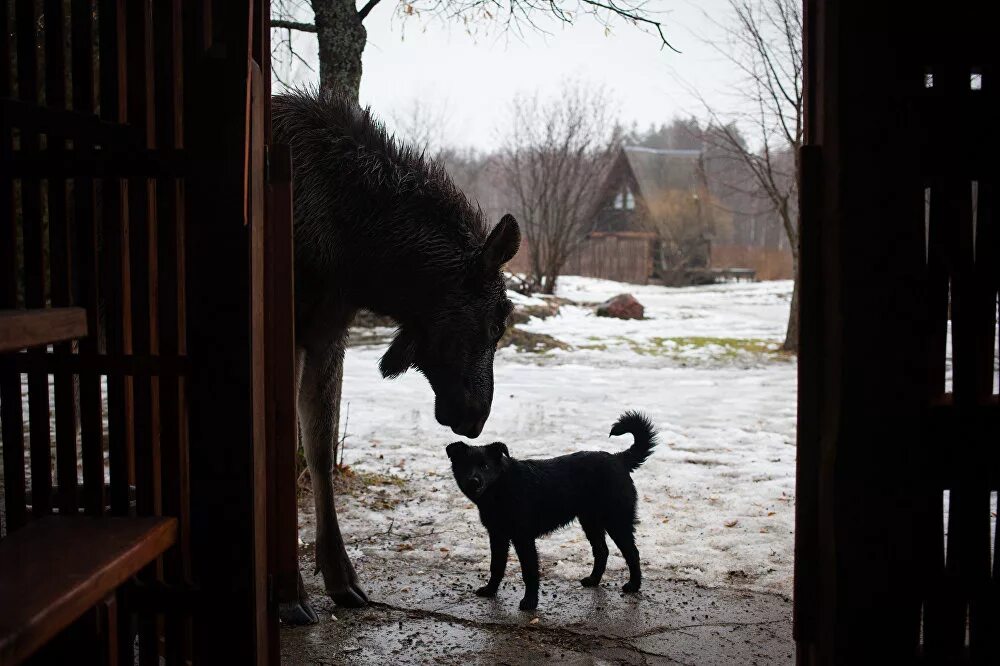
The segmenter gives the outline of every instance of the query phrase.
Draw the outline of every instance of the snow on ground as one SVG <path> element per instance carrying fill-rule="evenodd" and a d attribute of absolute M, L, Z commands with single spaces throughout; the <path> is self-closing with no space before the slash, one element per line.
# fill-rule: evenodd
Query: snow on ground
<path fill-rule="evenodd" d="M 478 442 L 505 441 L 514 457 L 547 457 L 585 449 L 621 450 L 631 444 L 630 436 L 608 439 L 609 427 L 626 408 L 646 411 L 660 430 L 661 446 L 634 476 L 640 498 L 637 540 L 647 576 L 691 579 L 709 586 L 733 585 L 791 595 L 793 541 L 796 372 L 795 359 L 773 352 L 783 337 L 792 286 L 787 282 L 718 285 L 680 289 L 629 285 L 587 278 L 563 277 L 557 296 L 591 304 L 627 290 L 646 306 L 646 320 L 624 321 L 596 317 L 584 305 L 564 305 L 558 316 L 532 320 L 523 328 L 556 337 L 572 348 L 537 354 L 506 348 L 498 352 L 495 365 L 495 396 L 492 414 Z M 424 378 L 412 372 L 393 381 L 381 380 L 376 366 L 385 342 L 350 347 L 345 363 L 344 412 L 349 412 L 344 463 L 372 478 L 405 480 L 378 486 L 378 503 L 361 495 L 338 498 L 338 509 L 353 557 L 404 557 L 428 564 L 449 557 L 487 572 L 489 544 L 473 505 L 458 492 L 443 448 L 457 437 L 433 419 L 433 393 Z M 581 529 L 575 525 L 538 541 L 544 579 L 575 580 L 589 574 L 592 554 Z M 624 583 L 624 563 L 612 543 L 607 582 Z M 520 575 L 513 560 L 507 575 Z"/>

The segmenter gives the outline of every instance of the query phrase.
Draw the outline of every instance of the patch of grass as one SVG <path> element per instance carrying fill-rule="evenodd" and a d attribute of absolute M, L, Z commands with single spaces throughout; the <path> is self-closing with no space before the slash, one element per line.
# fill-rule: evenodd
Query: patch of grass
<path fill-rule="evenodd" d="M 589 337 L 596 343 L 579 346 L 580 349 L 603 351 L 610 345 L 616 344 L 625 346 L 635 353 L 646 356 L 664 357 L 680 360 L 697 360 L 697 352 L 702 351 L 704 356 L 720 360 L 734 360 L 750 357 L 764 358 L 774 360 L 788 360 L 794 356 L 781 350 L 781 344 L 773 340 L 696 336 L 670 337 L 656 337 L 643 340 L 635 340 L 621 336 L 603 338 Z"/>
<path fill-rule="evenodd" d="M 522 324 L 526 323 L 532 318 L 546 319 L 559 313 L 560 304 L 552 301 L 547 300 L 545 304 L 539 305 L 527 305 L 517 306 L 510 316 L 510 321 L 512 325 Z"/>
<path fill-rule="evenodd" d="M 378 485 L 385 486 L 394 486 L 398 488 L 404 487 L 407 482 L 404 478 L 387 474 L 383 474 L 376 472 L 356 472 L 356 475 L 360 477 L 363 483 L 367 486 L 374 486 Z"/>
<path fill-rule="evenodd" d="M 648 341 L 647 345 L 655 354 L 657 350 L 666 349 L 682 351 L 692 351 L 700 349 L 710 349 L 724 356 L 736 356 L 742 354 L 772 354 L 780 351 L 780 343 L 771 340 L 696 336 L 689 337 L 653 338 Z M 641 345 L 637 345 L 636 351 L 641 354 L 643 350 Z"/>
<path fill-rule="evenodd" d="M 339 495 L 348 495 L 356 498 L 371 509 L 382 511 L 395 508 L 404 498 L 398 492 L 405 490 L 407 486 L 406 479 L 391 475 L 374 472 L 357 471 L 348 466 L 338 466 L 337 472 L 333 477 L 335 493 Z"/>

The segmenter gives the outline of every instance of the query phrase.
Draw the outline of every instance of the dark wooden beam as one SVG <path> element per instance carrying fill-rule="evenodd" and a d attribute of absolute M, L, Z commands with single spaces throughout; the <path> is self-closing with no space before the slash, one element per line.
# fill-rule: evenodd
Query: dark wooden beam
<path fill-rule="evenodd" d="M 87 323 L 85 309 L 77 307 L 54 308 L 23 310 L 0 310 L 0 353 L 14 351 L 82 338 L 87 335 Z"/>

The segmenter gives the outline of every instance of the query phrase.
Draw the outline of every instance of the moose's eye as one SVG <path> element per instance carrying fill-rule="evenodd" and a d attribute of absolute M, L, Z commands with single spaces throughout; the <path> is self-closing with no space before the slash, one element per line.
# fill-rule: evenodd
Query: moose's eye
<path fill-rule="evenodd" d="M 502 331 L 502 327 L 495 323 L 490 325 L 489 332 L 490 336 L 494 341 L 498 341 L 501 335 Z"/>
<path fill-rule="evenodd" d="M 489 465 L 488 463 L 484 463 L 482 467 L 483 471 L 488 471 L 489 469 Z"/>

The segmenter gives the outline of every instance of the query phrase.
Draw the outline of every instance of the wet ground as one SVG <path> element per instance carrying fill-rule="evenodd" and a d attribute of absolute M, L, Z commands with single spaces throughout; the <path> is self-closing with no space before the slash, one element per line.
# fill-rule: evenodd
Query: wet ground
<path fill-rule="evenodd" d="M 306 628 L 282 627 L 282 661 L 286 664 L 373 664 L 381 666 L 403 664 L 790 664 L 795 660 L 791 630 L 791 602 L 782 596 L 729 589 L 707 589 L 690 582 L 646 579 L 638 596 L 621 594 L 622 572 L 609 572 L 599 589 L 588 589 L 564 580 L 543 580 L 538 611 L 521 613 L 516 606 L 523 592 L 515 559 L 509 565 L 508 576 L 495 599 L 480 599 L 472 593 L 484 580 L 485 572 L 476 567 L 461 570 L 454 562 L 418 569 L 409 561 L 368 557 L 355 564 L 372 603 L 367 609 L 338 609 L 322 592 L 322 579 L 313 573 L 310 552 L 303 552 L 304 580 L 321 623 Z"/>

